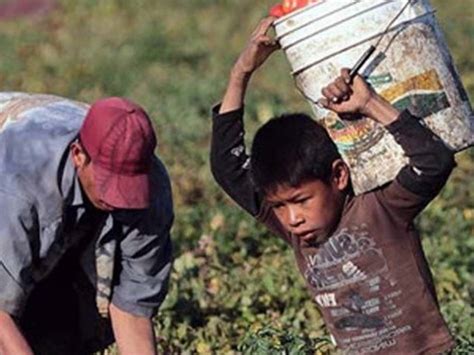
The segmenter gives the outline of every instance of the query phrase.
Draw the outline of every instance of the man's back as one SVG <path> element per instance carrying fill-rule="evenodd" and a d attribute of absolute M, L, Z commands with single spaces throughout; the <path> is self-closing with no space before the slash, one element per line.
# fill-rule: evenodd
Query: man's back
<path fill-rule="evenodd" d="M 87 106 L 57 97 L 44 95 L 21 95 L 7 101 L 2 100 L 2 97 L 12 97 L 7 94 L 0 94 L 1 110 L 0 115 L 3 119 L 4 123 L 0 130 L 0 189 L 3 193 L 7 193 L 35 204 L 40 209 L 50 212 L 55 208 L 62 194 L 67 192 L 60 189 L 57 172 L 66 167 L 69 145 L 76 137 L 87 111 Z"/>
<path fill-rule="evenodd" d="M 3 126 L 0 135 L 0 203 L 4 212 L 0 219 L 0 227 L 3 231 L 0 242 L 3 246 L 0 250 L 0 260 L 3 268 L 0 272 L 11 274 L 7 278 L 4 274 L 0 294 L 9 294 L 12 299 L 8 310 L 14 313 L 21 311 L 16 307 L 22 307 L 13 301 L 17 294 L 23 293 L 14 282 L 20 282 L 20 274 L 28 263 L 38 262 L 50 253 L 50 249 L 56 239 L 54 233 L 47 232 L 55 230 L 54 226 L 62 216 L 63 203 L 64 199 L 60 184 L 72 185 L 73 167 L 68 162 L 68 148 L 70 143 L 76 136 L 86 112 L 86 108 L 57 98 L 40 95 L 1 95 Z M 22 240 L 24 247 L 16 252 L 22 256 L 13 256 L 8 240 L 13 237 Z M 70 181 L 59 181 L 59 170 L 66 170 Z M 23 224 L 21 231 L 18 226 L 19 222 Z M 46 234 L 46 238 L 38 238 Z M 28 284 L 34 280 L 28 280 Z"/>

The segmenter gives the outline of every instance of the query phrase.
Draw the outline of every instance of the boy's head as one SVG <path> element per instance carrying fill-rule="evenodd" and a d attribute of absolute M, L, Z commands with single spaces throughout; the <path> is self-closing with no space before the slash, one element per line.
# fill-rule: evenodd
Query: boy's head
<path fill-rule="evenodd" d="M 291 114 L 274 118 L 261 127 L 255 135 L 251 154 L 252 158 L 251 171 L 254 182 L 274 211 L 282 224 L 290 232 L 306 241 L 322 241 L 338 224 L 346 194 L 350 184 L 349 179 L 349 171 L 339 154 L 336 147 L 323 127 L 306 115 L 302 114 Z"/>

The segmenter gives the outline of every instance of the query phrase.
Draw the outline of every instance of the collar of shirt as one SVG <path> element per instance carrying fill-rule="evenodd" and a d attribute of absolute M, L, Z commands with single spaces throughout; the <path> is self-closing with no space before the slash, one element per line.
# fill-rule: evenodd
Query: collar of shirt
<path fill-rule="evenodd" d="M 72 191 L 72 199 L 71 206 L 74 207 L 85 207 L 85 202 L 82 189 L 81 190 L 80 182 L 79 180 L 76 172 L 74 172 L 73 182 Z"/>
<path fill-rule="evenodd" d="M 67 149 L 63 156 L 58 173 L 58 185 L 64 200 L 64 207 L 84 207 L 85 203 L 82 193 L 80 183 L 78 178 L 77 173 L 69 154 L 69 149 Z"/>

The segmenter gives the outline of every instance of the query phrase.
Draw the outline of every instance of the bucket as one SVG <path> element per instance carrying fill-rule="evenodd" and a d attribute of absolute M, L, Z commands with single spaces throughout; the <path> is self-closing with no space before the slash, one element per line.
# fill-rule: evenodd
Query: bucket
<path fill-rule="evenodd" d="M 321 97 L 322 88 L 339 76 L 341 67 L 351 68 L 369 47 L 381 40 L 376 52 L 360 72 L 378 93 L 400 110 L 407 108 L 418 117 L 449 146 L 457 152 L 474 144 L 474 117 L 468 97 L 459 77 L 435 16 L 435 12 L 428 0 L 322 0 L 276 20 L 274 24 L 277 39 L 281 45 L 290 64 L 296 85 L 312 107 L 316 118 L 328 131 L 351 170 L 351 177 L 355 193 L 359 194 L 371 190 L 392 180 L 407 162 L 402 149 L 384 127 L 367 118 L 354 121 L 342 121 L 336 114 L 317 105 L 316 101 Z M 387 30 L 387 25 L 396 18 Z"/>
<path fill-rule="evenodd" d="M 31 94 L 19 92 L 0 92 L 0 133 L 11 124 L 29 117 L 33 118 L 46 117 L 50 120 L 54 119 L 63 120 L 71 120 L 78 117 L 84 117 L 87 111 L 89 106 L 83 103 L 71 100 L 57 96 L 41 94 Z M 46 112 L 47 115 L 41 114 Z"/>

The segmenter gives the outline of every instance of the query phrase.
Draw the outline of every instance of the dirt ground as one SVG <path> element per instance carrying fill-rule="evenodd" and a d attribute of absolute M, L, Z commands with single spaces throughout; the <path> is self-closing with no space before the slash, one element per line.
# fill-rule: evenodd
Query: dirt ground
<path fill-rule="evenodd" d="M 41 16 L 47 13 L 54 8 L 56 4 L 56 0 L 4 0 L 0 2 L 0 21 L 8 20 L 22 17 L 31 16 Z"/>

